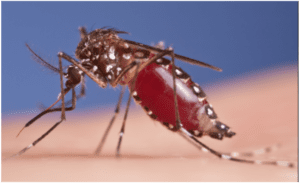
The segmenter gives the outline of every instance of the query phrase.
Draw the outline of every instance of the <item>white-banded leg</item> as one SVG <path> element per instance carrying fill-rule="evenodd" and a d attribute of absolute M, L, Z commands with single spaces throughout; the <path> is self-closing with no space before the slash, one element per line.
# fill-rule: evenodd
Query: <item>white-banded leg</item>
<path fill-rule="evenodd" d="M 61 116 L 61 120 L 54 124 L 49 130 L 36 140 L 28 146 L 26 147 L 16 154 L 15 153 L 12 157 L 18 156 L 24 153 L 33 146 L 34 146 L 44 138 L 52 131 L 62 122 L 63 122 L 64 119 L 65 121 L 65 115 L 62 114 Z M 64 111 L 70 111 L 75 109 L 76 105 L 76 94 L 74 89 L 72 89 L 73 102 L 72 107 L 67 108 L 66 107 Z M 64 108 L 53 108 L 55 109 L 51 109 L 45 112 L 48 112 L 46 113 L 52 112 L 63 111 L 62 109 Z"/>
<path fill-rule="evenodd" d="M 201 142 L 194 136 L 188 132 L 188 131 L 183 128 L 181 128 L 180 131 L 183 134 L 180 134 L 188 137 L 186 138 L 189 138 L 194 141 L 197 145 L 200 145 L 202 150 L 207 152 L 208 151 L 217 156 L 220 158 L 233 161 L 245 163 L 256 164 L 274 165 L 279 166 L 283 166 L 287 167 L 292 168 L 295 166 L 294 163 L 286 161 L 267 161 L 255 160 L 251 160 L 236 158 L 230 155 L 218 152 L 210 148 Z"/>
<path fill-rule="evenodd" d="M 268 154 L 277 150 L 282 146 L 279 144 L 275 144 L 271 146 L 270 146 L 255 150 L 251 151 L 241 152 L 234 152 L 236 151 L 230 152 L 223 152 L 222 154 L 229 156 L 235 157 L 253 157 L 261 155 Z M 192 144 L 197 148 L 202 151 L 207 152 L 208 152 L 207 149 L 201 146 L 194 141 L 192 139 L 181 133 L 179 133 L 182 137 L 186 139 L 188 142 Z"/>
<path fill-rule="evenodd" d="M 282 146 L 279 144 L 275 144 L 271 146 L 270 146 L 255 150 L 246 152 L 238 152 L 222 153 L 228 155 L 229 155 L 233 157 L 243 157 L 241 156 L 248 157 L 254 157 L 260 155 L 268 154 L 277 150 Z"/>
<path fill-rule="evenodd" d="M 10 157 L 12 157 L 18 156 L 24 153 L 29 149 L 34 146 L 44 138 L 52 131 L 61 123 L 66 119 L 65 115 L 65 111 L 70 111 L 74 109 L 75 109 L 76 103 L 76 94 L 74 88 L 72 88 L 72 107 L 68 108 L 65 108 L 64 98 L 65 94 L 65 91 L 69 91 L 71 89 L 64 89 L 63 84 L 63 75 L 61 58 L 59 57 L 60 78 L 61 92 L 61 93 L 58 100 L 61 99 L 62 101 L 62 106 L 63 107 L 59 108 L 50 109 L 56 102 L 51 106 L 47 109 L 38 115 L 27 123 L 19 133 L 18 136 L 20 133 L 24 128 L 29 126 L 39 118 L 44 115 L 48 113 L 57 111 L 61 111 L 61 120 L 56 123 L 45 133 L 32 143 L 17 153 Z"/>
<path fill-rule="evenodd" d="M 122 100 L 126 87 L 124 86 L 122 86 L 122 90 L 119 97 L 118 102 L 116 107 L 115 112 L 107 128 L 106 129 L 104 134 L 101 140 L 98 145 L 96 151 L 95 149 L 94 155 L 98 155 L 100 153 L 103 146 L 111 128 L 115 120 L 115 119 L 119 113 L 120 109 L 120 107 Z"/>
<path fill-rule="evenodd" d="M 131 91 L 130 92 L 129 97 L 127 103 L 125 112 L 122 125 L 119 135 L 119 139 L 118 144 L 116 150 L 116 156 L 119 156 L 120 154 L 120 148 L 123 137 L 124 132 L 125 130 L 125 126 L 129 110 L 129 108 L 131 101 L 132 94 L 133 90 Z M 136 79 L 137 77 L 140 64 L 140 62 L 137 62 L 137 66 L 135 72 L 135 73 L 133 80 L 131 89 L 132 88 L 135 86 Z"/>
<path fill-rule="evenodd" d="M 270 146 L 255 150 L 251 151 L 241 152 L 223 152 L 222 154 L 234 157 L 253 157 L 261 155 L 268 154 L 277 150 L 282 146 L 279 144 L 275 144 L 271 146 Z M 199 146 L 196 142 L 191 140 L 190 138 L 185 135 L 182 134 L 182 133 L 178 133 L 188 141 L 194 145 L 200 150 L 206 152 L 208 152 L 206 148 Z"/>

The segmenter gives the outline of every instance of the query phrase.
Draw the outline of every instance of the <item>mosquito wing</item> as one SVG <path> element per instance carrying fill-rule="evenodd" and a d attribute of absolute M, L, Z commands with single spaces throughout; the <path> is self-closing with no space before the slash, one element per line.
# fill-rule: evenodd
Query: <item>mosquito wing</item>
<path fill-rule="evenodd" d="M 222 69 L 212 65 L 208 64 L 204 62 L 200 61 L 187 57 L 181 55 L 175 54 L 175 58 L 185 62 L 187 62 L 191 64 L 200 66 L 205 67 L 218 71 L 222 71 Z M 123 41 L 129 44 L 142 47 L 146 49 L 148 49 L 154 52 L 158 53 L 163 51 L 162 49 L 154 47 L 140 43 L 139 43 L 132 41 L 123 39 L 125 40 Z M 167 55 L 170 56 L 172 55 Z"/>

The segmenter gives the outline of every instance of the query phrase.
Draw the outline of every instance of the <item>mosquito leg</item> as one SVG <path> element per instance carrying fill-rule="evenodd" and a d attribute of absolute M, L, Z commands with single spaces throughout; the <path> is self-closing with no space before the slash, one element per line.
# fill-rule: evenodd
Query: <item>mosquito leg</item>
<path fill-rule="evenodd" d="M 105 132 L 97 148 L 94 153 L 94 155 L 99 155 L 104 144 L 108 134 L 115 120 L 115 119 L 119 113 L 120 109 L 120 107 L 122 100 L 126 87 L 124 86 L 122 86 L 122 90 L 119 97 L 117 105 L 115 111 L 114 115 L 105 131 Z"/>
<path fill-rule="evenodd" d="M 270 146 L 256 150 L 247 152 L 224 152 L 220 153 L 222 154 L 233 157 L 237 158 L 238 157 L 254 157 L 258 155 L 262 155 L 265 154 L 270 153 L 277 150 L 282 145 L 278 144 L 274 144 L 276 145 Z M 207 152 L 209 151 L 205 148 L 201 146 L 198 145 L 196 141 L 194 141 L 190 138 L 182 133 L 179 133 L 180 135 L 197 148 L 202 151 Z"/>
<path fill-rule="evenodd" d="M 118 157 L 120 154 L 120 148 L 122 140 L 123 135 L 125 130 L 125 126 L 128 113 L 131 100 L 131 95 L 132 93 L 130 92 L 129 98 L 127 102 L 125 113 L 121 129 L 119 134 L 119 138 L 118 145 L 116 151 L 116 156 Z"/>
<path fill-rule="evenodd" d="M 171 51 L 172 61 L 172 70 L 173 86 L 174 102 L 175 108 L 176 124 L 176 128 L 177 130 L 181 128 L 182 126 L 179 114 L 178 105 L 178 103 L 176 91 L 176 84 L 175 67 L 175 59 L 174 50 L 171 48 L 168 49 Z"/>
<path fill-rule="evenodd" d="M 65 115 L 65 111 L 67 110 L 71 110 L 75 109 L 76 103 L 76 94 L 74 88 L 72 88 L 72 107 L 70 108 L 65 109 L 64 98 L 64 94 L 65 92 L 63 86 L 63 77 L 62 66 L 61 57 L 59 57 L 59 61 L 60 75 L 61 93 L 61 97 L 60 95 L 62 102 L 62 108 L 58 108 L 61 112 L 61 120 L 53 125 L 49 130 L 36 140 L 28 146 L 26 147 L 16 154 L 11 157 L 13 157 L 18 156 L 24 153 L 33 146 L 34 146 L 43 139 L 52 131 L 61 123 L 66 119 Z M 28 127 L 30 125 L 29 123 Z M 52 111 L 54 110 L 53 108 Z M 56 109 L 57 111 L 57 108 Z"/>
<path fill-rule="evenodd" d="M 11 157 L 19 156 L 24 153 L 33 146 L 34 146 L 45 137 L 60 124 L 63 120 L 61 120 L 58 122 L 53 126 L 45 133 L 40 137 L 28 146 L 26 147 L 16 154 L 15 154 L 12 156 Z"/>
<path fill-rule="evenodd" d="M 24 125 L 24 126 L 20 131 L 17 136 L 18 137 L 23 130 L 27 127 L 28 127 L 32 124 L 37 120 L 43 116 L 48 113 L 61 111 L 61 108 L 57 108 L 51 109 L 48 107 L 47 109 L 43 111 L 39 114 L 33 118 L 28 122 Z M 65 93 L 66 93 L 71 89 L 66 90 L 65 88 Z M 61 99 L 58 99 L 54 104 L 56 103 Z M 53 106 L 53 103 L 52 105 L 50 106 Z"/>
<path fill-rule="evenodd" d="M 121 129 L 119 135 L 119 140 L 118 145 L 116 151 L 116 156 L 119 156 L 120 154 L 120 148 L 123 135 L 125 130 L 125 126 L 128 113 L 131 100 L 131 98 L 133 90 L 131 90 L 130 93 L 127 104 L 124 117 Z M 133 85 L 131 86 L 135 86 L 135 84 L 137 77 L 140 64 L 140 62 L 137 62 L 137 66 L 134 78 L 133 77 L 133 82 L 131 84 Z M 132 87 L 130 87 L 132 88 L 134 87 Z"/>
<path fill-rule="evenodd" d="M 60 69 L 50 64 L 42 58 L 30 48 L 30 46 L 26 43 L 25 45 L 29 50 L 32 53 L 33 59 L 34 60 L 40 64 L 55 72 L 56 73 L 60 73 Z M 85 79 L 84 74 L 81 79 L 81 91 L 79 95 L 77 95 L 77 99 L 81 98 L 81 97 L 85 96 Z M 80 30 L 82 36 L 86 35 L 86 31 L 85 29 L 81 27 Z M 45 110 L 46 112 L 46 108 L 43 104 L 39 104 L 38 106 L 41 110 Z M 65 105 L 71 104 L 72 100 L 65 102 Z M 50 108 L 56 104 L 59 100 L 57 100 Z M 67 75 L 67 73 L 63 73 L 63 75 Z M 67 60 L 68 61 L 72 63 L 71 61 Z M 61 56 L 59 55 L 59 57 L 63 57 Z M 70 91 L 70 88 L 69 89 Z"/>
<path fill-rule="evenodd" d="M 59 56 L 59 68 L 60 78 L 61 92 L 59 96 L 57 101 L 52 104 L 52 105 L 42 112 L 25 124 L 25 125 L 20 131 L 17 136 L 18 138 L 19 134 L 23 131 L 23 129 L 29 126 L 33 123 L 38 119 L 44 115 L 50 112 L 51 112 L 57 111 L 57 107 L 56 109 L 49 109 L 52 107 L 60 100 L 62 100 L 62 106 L 59 111 L 61 111 L 61 119 L 64 120 L 65 120 L 65 106 L 64 97 L 66 93 L 71 89 L 69 88 L 64 89 L 63 86 L 63 76 L 64 74 L 62 70 L 62 63 L 61 58 L 63 58 Z M 33 50 L 32 52 L 34 53 Z M 30 50 L 30 47 L 29 48 Z"/>
<path fill-rule="evenodd" d="M 277 150 L 279 147 L 280 149 L 281 144 L 274 144 L 274 145 L 259 149 L 253 151 L 243 152 L 224 152 L 221 154 L 227 155 L 233 157 L 254 157 L 258 155 L 262 155 L 265 154 L 270 153 Z M 207 152 L 207 149 L 203 147 L 199 146 L 199 144 L 198 144 L 190 138 L 182 133 L 178 133 L 189 142 L 195 146 L 197 148 L 202 151 Z"/>
<path fill-rule="evenodd" d="M 86 91 L 84 90 L 86 90 L 85 81 L 85 75 L 83 75 L 81 79 L 81 85 L 80 96 L 82 97 L 86 95 Z"/>
<path fill-rule="evenodd" d="M 52 131 L 62 122 L 63 122 L 64 119 L 61 118 L 61 120 L 53 125 L 49 130 L 36 140 L 32 143 L 26 147 L 16 154 L 12 155 L 11 157 L 19 156 L 20 155 L 24 153 L 33 146 L 34 146 L 44 138 Z M 76 94 L 74 89 L 72 89 L 72 107 L 66 108 L 65 111 L 70 111 L 75 109 L 76 105 Z M 57 111 L 62 111 L 62 108 L 57 108 L 49 110 L 52 112 Z"/>
<path fill-rule="evenodd" d="M 186 130 L 184 128 L 180 128 L 180 133 L 182 133 L 182 135 L 185 135 L 199 145 L 203 147 L 203 151 L 205 148 L 205 150 L 210 152 L 216 156 L 217 156 L 220 158 L 232 161 L 240 162 L 244 163 L 257 164 L 263 164 L 270 165 L 283 166 L 287 167 L 292 168 L 295 166 L 294 163 L 286 161 L 269 161 L 253 160 L 249 160 L 236 158 L 230 155 L 227 155 L 216 151 L 210 148 L 201 142 L 195 137 Z"/>
<path fill-rule="evenodd" d="M 61 57 L 59 57 L 59 61 L 60 77 L 61 93 L 62 106 L 61 109 L 62 109 L 61 112 L 61 122 L 60 120 L 59 124 L 64 120 L 66 119 L 65 112 L 65 103 L 64 98 L 65 96 L 64 89 L 63 76 L 62 63 Z M 54 126 L 53 130 L 55 128 Z"/>

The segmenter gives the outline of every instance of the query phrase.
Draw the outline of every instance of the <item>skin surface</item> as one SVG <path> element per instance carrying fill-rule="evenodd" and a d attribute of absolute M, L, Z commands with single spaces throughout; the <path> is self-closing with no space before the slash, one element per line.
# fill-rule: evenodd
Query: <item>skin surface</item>
<path fill-rule="evenodd" d="M 298 181 L 297 168 L 297 68 L 289 67 L 284 67 L 251 74 L 242 78 L 219 82 L 203 88 L 220 119 L 238 134 L 233 137 L 220 141 L 205 137 L 198 139 L 215 150 L 226 152 L 236 151 L 241 152 L 254 150 L 281 143 L 281 148 L 264 155 L 259 155 L 249 159 L 290 161 L 296 164 L 296 168 L 288 168 L 276 166 L 247 164 L 222 160 L 209 153 L 200 151 L 177 134 L 170 131 L 157 122 L 152 121 L 138 106 L 131 108 L 129 114 L 121 149 L 122 158 L 116 158 L 115 153 L 124 110 L 123 108 L 108 137 L 100 156 L 96 157 L 92 155 L 113 113 L 113 108 L 107 109 L 88 109 L 67 113 L 67 121 L 65 121 L 47 137 L 20 157 L 3 160 L 27 146 L 53 125 L 59 118 L 60 114 L 50 114 L 42 118 L 35 124 L 24 130 L 20 136 L 16 138 L 18 132 L 33 115 L 2 117 L 2 181 Z"/>

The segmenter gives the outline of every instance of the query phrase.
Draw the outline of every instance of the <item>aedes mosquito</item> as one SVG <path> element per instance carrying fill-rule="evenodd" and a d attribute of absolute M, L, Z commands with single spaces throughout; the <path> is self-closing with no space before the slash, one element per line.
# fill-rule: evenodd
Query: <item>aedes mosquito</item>
<path fill-rule="evenodd" d="M 175 58 L 188 63 L 220 71 L 221 69 L 206 63 L 186 57 L 181 55 L 175 54 L 172 48 L 163 49 L 160 44 L 154 47 L 121 38 L 117 34 L 127 34 L 127 32 L 111 28 L 103 28 L 97 29 L 88 33 L 84 27 L 80 27 L 81 39 L 77 47 L 75 54 L 79 62 L 64 52 L 58 52 L 59 68 L 53 66 L 44 60 L 38 55 L 26 44 L 27 47 L 34 57 L 36 61 L 51 70 L 60 74 L 60 79 L 61 91 L 56 102 L 25 124 L 18 136 L 24 128 L 28 127 L 38 119 L 48 113 L 61 111 L 61 119 L 39 138 L 29 145 L 13 156 L 19 156 L 38 143 L 67 118 L 65 116 L 65 111 L 70 111 L 75 109 L 77 99 L 85 95 L 85 74 L 89 77 L 104 89 L 109 83 L 113 88 L 120 84 L 122 89 L 114 114 L 98 146 L 95 151 L 95 155 L 99 154 L 109 132 L 119 112 L 120 106 L 126 86 L 128 86 L 130 92 L 116 150 L 116 155 L 119 156 L 122 139 L 131 100 L 131 96 L 142 107 L 150 118 L 159 122 L 170 130 L 176 132 L 203 151 L 208 151 L 222 159 L 246 163 L 279 165 L 293 168 L 294 164 L 286 161 L 269 161 L 249 160 L 237 158 L 238 153 L 221 153 L 212 149 L 198 140 L 199 137 L 206 135 L 216 139 L 221 140 L 225 137 L 230 138 L 236 134 L 228 126 L 218 120 L 217 116 L 212 107 L 207 100 L 206 95 L 202 89 L 198 84 L 193 82 L 190 76 L 180 68 L 175 66 Z M 71 107 L 66 107 L 65 96 L 72 89 Z M 64 73 L 62 66 L 62 58 L 71 63 Z M 81 92 L 77 97 L 74 88 L 81 83 Z M 60 107 L 52 108 L 61 99 L 62 103 Z M 255 153 L 242 153 L 238 154 L 251 156 Z M 67 80 L 64 87 L 63 78 L 64 76 Z M 268 152 L 271 148 L 266 148 L 262 150 Z M 170 60 L 164 57 L 167 56 L 172 58 Z"/>

